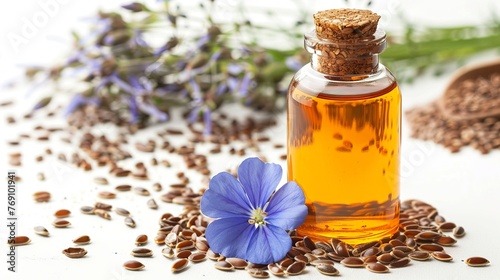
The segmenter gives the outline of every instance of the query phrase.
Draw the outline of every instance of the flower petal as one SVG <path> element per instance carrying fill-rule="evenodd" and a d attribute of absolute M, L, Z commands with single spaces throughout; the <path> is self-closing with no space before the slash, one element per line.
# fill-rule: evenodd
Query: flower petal
<path fill-rule="evenodd" d="M 265 210 L 267 213 L 266 222 L 286 230 L 295 229 L 303 223 L 307 213 L 307 208 L 305 205 L 305 197 L 302 190 L 295 182 L 291 181 L 282 186 L 272 197 L 268 205 Z"/>
<path fill-rule="evenodd" d="M 253 233 L 256 229 L 254 225 L 249 224 L 247 219 L 241 218 L 236 218 L 225 218 L 216 220 L 210 223 L 206 229 L 205 236 L 210 247 L 213 251 L 227 257 L 236 257 L 246 259 L 247 255 L 247 248 Z"/>
<path fill-rule="evenodd" d="M 271 163 L 265 163 L 258 158 L 248 158 L 241 163 L 238 170 L 238 177 L 248 196 L 253 207 L 258 208 L 263 208 L 265 204 L 277 186 L 282 176 L 282 169 L 280 165 Z"/>
<path fill-rule="evenodd" d="M 250 218 L 252 208 L 251 207 L 250 202 L 243 189 L 240 183 L 234 176 L 226 172 L 222 172 L 212 178 L 209 184 L 209 188 L 203 195 L 200 204 L 201 212 L 206 216 L 214 218 L 243 217 L 247 220 Z"/>
<path fill-rule="evenodd" d="M 253 233 L 247 248 L 246 255 L 246 259 L 252 263 L 261 264 L 267 264 L 280 261 L 284 258 L 292 245 L 291 237 L 282 229 L 272 225 L 268 224 L 266 225 L 257 227 Z"/>

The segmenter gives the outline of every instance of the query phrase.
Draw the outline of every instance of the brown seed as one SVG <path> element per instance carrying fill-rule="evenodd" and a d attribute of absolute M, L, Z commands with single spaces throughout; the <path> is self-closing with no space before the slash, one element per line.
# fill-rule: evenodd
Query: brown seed
<path fill-rule="evenodd" d="M 382 253 L 390 253 L 392 251 L 393 247 L 391 244 L 387 243 L 382 243 L 384 244 L 381 244 L 379 248 Z"/>
<path fill-rule="evenodd" d="M 417 242 L 412 238 L 408 237 L 405 241 L 405 243 L 407 246 L 407 247 L 411 248 L 415 248 L 417 246 Z"/>
<path fill-rule="evenodd" d="M 332 247 L 329 243 L 321 241 L 317 241 L 319 242 L 315 242 L 315 246 L 320 249 L 321 249 L 326 252 L 328 253 L 329 252 L 333 252 L 333 248 Z"/>
<path fill-rule="evenodd" d="M 233 265 L 228 262 L 224 260 L 223 260 L 215 263 L 214 267 L 220 270 L 227 271 L 235 270 L 234 269 Z"/>
<path fill-rule="evenodd" d="M 335 261 L 339 262 L 343 260 L 345 257 L 337 255 L 337 254 L 333 252 L 329 252 L 328 254 L 327 252 L 327 257 L 332 260 Z"/>
<path fill-rule="evenodd" d="M 406 257 L 407 255 L 408 254 L 402 251 L 397 249 L 393 249 L 390 253 L 390 255 L 396 259 L 401 259 Z"/>
<path fill-rule="evenodd" d="M 131 256 L 132 255 L 136 257 L 149 257 L 153 255 L 153 251 L 147 248 L 141 247 L 136 247 L 138 248 L 134 248 L 131 252 Z"/>
<path fill-rule="evenodd" d="M 296 261 L 300 261 L 303 262 L 307 264 L 309 263 L 309 261 L 307 257 L 303 255 L 298 255 L 294 257 L 295 262 Z"/>
<path fill-rule="evenodd" d="M 182 241 L 177 243 L 175 247 L 176 251 L 191 250 L 194 248 L 194 242 L 191 240 L 184 240 Z"/>
<path fill-rule="evenodd" d="M 197 262 L 201 262 L 206 260 L 206 254 L 203 252 L 197 252 L 192 254 L 187 258 L 191 261 L 197 263 Z M 189 252 L 188 250 L 187 252 Z"/>
<path fill-rule="evenodd" d="M 9 238 L 7 244 L 13 246 L 20 246 L 29 244 L 31 241 L 29 237 L 25 236 L 16 236 L 13 238 Z"/>
<path fill-rule="evenodd" d="M 130 217 L 125 217 L 124 222 L 127 226 L 134 228 L 136 225 L 135 221 Z"/>
<path fill-rule="evenodd" d="M 50 200 L 51 196 L 52 195 L 48 192 L 44 191 L 38 191 L 40 192 L 35 192 L 33 195 L 34 200 L 37 202 L 48 202 Z"/>
<path fill-rule="evenodd" d="M 81 213 L 86 214 L 94 214 L 94 209 L 95 211 L 94 207 L 90 206 L 82 206 L 80 209 Z"/>
<path fill-rule="evenodd" d="M 90 237 L 87 235 L 83 235 L 73 240 L 73 244 L 74 243 L 78 245 L 82 245 L 89 244 L 91 241 Z"/>
<path fill-rule="evenodd" d="M 486 266 L 490 264 L 489 260 L 485 259 L 487 258 L 479 257 L 473 257 L 466 259 L 465 263 L 468 265 L 473 267 L 477 267 Z"/>
<path fill-rule="evenodd" d="M 54 214 L 55 217 L 59 218 L 63 218 L 67 217 L 72 213 L 69 210 L 65 209 L 61 209 L 57 211 Z"/>
<path fill-rule="evenodd" d="M 170 187 L 174 189 L 182 189 L 186 188 L 186 184 L 181 183 L 177 183 L 175 184 L 171 184 Z"/>
<path fill-rule="evenodd" d="M 161 184 L 159 183 L 154 183 L 153 186 L 153 190 L 157 191 L 158 192 L 162 190 L 163 189 Z"/>
<path fill-rule="evenodd" d="M 376 262 L 378 261 L 377 256 L 368 256 L 363 258 L 363 262 L 366 264 L 367 263 Z"/>
<path fill-rule="evenodd" d="M 276 276 L 281 276 L 285 275 L 285 271 L 279 267 L 279 266 L 274 263 L 267 265 L 268 270 L 272 273 L 270 274 L 272 274 Z"/>
<path fill-rule="evenodd" d="M 429 252 L 425 251 L 415 251 L 413 252 L 412 252 L 408 255 L 412 260 L 423 261 L 430 259 L 430 255 Z"/>
<path fill-rule="evenodd" d="M 192 253 L 192 252 L 188 250 L 183 250 L 185 251 L 181 251 L 176 254 L 176 258 L 188 258 Z"/>
<path fill-rule="evenodd" d="M 439 230 L 443 232 L 450 232 L 456 227 L 455 223 L 449 222 L 444 222 L 439 225 Z"/>
<path fill-rule="evenodd" d="M 79 258 L 84 257 L 87 253 L 87 252 L 84 248 L 76 247 L 78 248 L 72 247 L 68 247 L 62 251 L 63 254 L 70 258 Z"/>
<path fill-rule="evenodd" d="M 41 226 L 37 226 L 35 227 L 34 228 L 34 232 L 39 235 L 44 236 L 49 236 L 49 232 L 45 227 Z"/>
<path fill-rule="evenodd" d="M 164 247 L 166 248 L 162 249 L 162 255 L 166 257 L 167 258 L 171 259 L 174 258 L 175 254 L 174 250 L 173 249 L 169 247 Z"/>
<path fill-rule="evenodd" d="M 108 185 L 108 180 L 106 178 L 102 177 L 96 177 L 95 179 L 94 177 L 94 181 L 96 184 L 103 185 Z"/>
<path fill-rule="evenodd" d="M 390 244 L 395 247 L 398 246 L 405 246 L 405 243 L 397 239 L 393 239 L 389 241 L 389 245 Z"/>
<path fill-rule="evenodd" d="M 365 264 L 362 259 L 361 259 L 357 257 L 346 257 L 348 258 L 344 258 L 340 263 L 347 267 L 363 267 Z"/>
<path fill-rule="evenodd" d="M 244 269 L 246 268 L 248 264 L 245 260 L 238 258 L 226 258 L 225 260 L 231 264 L 235 269 Z"/>
<path fill-rule="evenodd" d="M 109 220 L 111 220 L 111 215 L 106 211 L 102 209 L 95 209 L 94 212 L 96 215 L 102 218 Z"/>
<path fill-rule="evenodd" d="M 388 269 L 385 265 L 378 263 L 367 263 L 365 267 L 370 271 L 376 273 L 385 273 L 389 272 L 389 267 Z"/>
<path fill-rule="evenodd" d="M 209 245 L 207 241 L 205 240 L 199 240 L 199 241 L 197 240 L 195 244 L 196 249 L 201 252 L 207 252 L 209 249 Z"/>
<path fill-rule="evenodd" d="M 316 269 L 322 274 L 330 276 L 336 276 L 340 274 L 339 270 L 335 268 L 333 264 L 322 264 L 316 266 Z"/>
<path fill-rule="evenodd" d="M 324 257 L 328 254 L 325 251 L 325 250 L 318 248 L 313 250 L 312 249 L 311 254 L 312 254 L 318 257 Z"/>
<path fill-rule="evenodd" d="M 314 260 L 310 262 L 311 265 L 316 266 L 324 264 L 332 264 L 333 266 L 334 262 L 334 261 L 326 259 L 317 259 L 319 260 Z"/>
<path fill-rule="evenodd" d="M 269 273 L 266 271 L 258 269 L 247 269 L 247 273 L 251 275 L 252 277 L 257 278 L 267 278 L 269 277 Z"/>
<path fill-rule="evenodd" d="M 423 231 L 416 235 L 415 234 L 415 239 L 418 240 L 427 240 L 431 241 L 441 236 L 442 235 L 436 232 L 428 231 Z"/>
<path fill-rule="evenodd" d="M 389 267 L 392 268 L 400 268 L 406 266 L 410 263 L 410 259 L 406 257 L 394 261 L 389 264 Z"/>
<path fill-rule="evenodd" d="M 442 246 L 434 244 L 423 244 L 419 246 L 419 250 L 421 251 L 436 252 L 444 252 L 444 248 Z"/>
<path fill-rule="evenodd" d="M 435 240 L 433 241 L 436 243 L 442 246 L 451 246 L 457 243 L 457 240 L 449 236 L 441 236 Z"/>
<path fill-rule="evenodd" d="M 145 196 L 149 196 L 150 194 L 150 192 L 146 189 L 142 187 L 136 187 L 135 189 L 134 187 L 134 192 L 140 195 Z"/>
<path fill-rule="evenodd" d="M 317 248 L 316 244 L 314 243 L 310 237 L 307 236 L 303 238 L 304 244 L 304 246 L 311 250 L 311 251 Z"/>
<path fill-rule="evenodd" d="M 279 265 L 282 269 L 286 269 L 287 268 L 292 264 L 294 263 L 294 260 L 290 258 L 286 258 L 282 260 L 279 264 Z"/>
<path fill-rule="evenodd" d="M 247 267 L 245 268 L 246 270 L 253 269 L 264 270 L 268 267 L 266 266 L 268 265 L 262 264 L 249 263 Z"/>
<path fill-rule="evenodd" d="M 431 253 L 431 256 L 437 260 L 447 262 L 452 260 L 453 258 L 448 254 L 444 252 L 435 251 Z"/>
<path fill-rule="evenodd" d="M 294 262 L 286 268 L 285 272 L 289 275 L 298 275 L 302 273 L 305 269 L 306 267 L 306 263 L 302 262 Z"/>
<path fill-rule="evenodd" d="M 100 198 L 107 199 L 112 199 L 116 198 L 116 194 L 108 191 L 102 191 L 98 193 L 98 195 Z"/>
<path fill-rule="evenodd" d="M 167 246 L 174 247 L 176 246 L 178 241 L 178 237 L 177 233 L 173 232 L 171 232 L 167 234 L 164 240 L 164 241 Z"/>
<path fill-rule="evenodd" d="M 130 212 L 128 210 L 121 208 L 115 208 L 114 212 L 115 211 L 118 215 L 129 217 L 127 216 L 130 216 Z"/>
<path fill-rule="evenodd" d="M 180 259 L 176 261 L 172 264 L 172 271 L 174 272 L 178 272 L 182 271 L 187 268 L 188 264 L 189 264 L 189 260 L 187 259 Z"/>
<path fill-rule="evenodd" d="M 383 253 L 385 254 L 382 254 L 375 258 L 381 263 L 384 264 L 388 264 L 394 260 L 395 258 L 391 255 L 393 254 L 387 253 Z"/>
<path fill-rule="evenodd" d="M 453 233 L 454 236 L 458 238 L 463 237 L 465 235 L 465 231 L 463 227 L 461 226 L 457 226 L 459 227 L 454 228 Z"/>
<path fill-rule="evenodd" d="M 220 256 L 220 254 L 214 252 L 210 249 L 206 252 L 207 258 L 209 258 L 211 260 L 217 260 Z"/>
<path fill-rule="evenodd" d="M 156 202 L 153 198 L 152 198 L 148 200 L 146 204 L 147 204 L 147 206 L 151 209 L 157 209 L 158 207 L 157 203 Z"/>
<path fill-rule="evenodd" d="M 110 211 L 112 209 L 112 205 L 100 202 L 96 202 L 94 206 L 97 209 L 101 209 L 106 211 Z"/>
<path fill-rule="evenodd" d="M 444 217 L 440 215 L 436 215 L 434 219 L 434 220 L 437 224 L 441 224 L 445 222 L 446 222 L 446 221 Z"/>
<path fill-rule="evenodd" d="M 423 231 L 416 229 L 413 230 L 408 230 L 404 231 L 403 235 L 404 234 L 407 238 L 416 238 L 414 237 Z"/>
<path fill-rule="evenodd" d="M 367 249 L 361 253 L 361 257 L 366 257 L 372 255 L 378 255 L 380 253 L 380 249 L 377 247 L 372 247 Z"/>
<path fill-rule="evenodd" d="M 148 236 L 144 234 L 140 234 L 142 235 L 137 236 L 135 240 L 135 244 L 139 246 L 141 246 L 147 244 L 148 240 Z"/>
<path fill-rule="evenodd" d="M 145 266 L 140 262 L 133 260 L 129 260 L 123 264 L 123 266 L 125 269 L 134 271 L 143 269 Z"/>
<path fill-rule="evenodd" d="M 63 219 L 56 219 L 52 224 L 54 227 L 61 228 L 69 227 L 72 224 L 68 221 Z"/>
<path fill-rule="evenodd" d="M 121 192 L 130 191 L 132 187 L 129 185 L 118 185 L 120 186 L 116 186 L 115 189 L 116 190 Z"/>

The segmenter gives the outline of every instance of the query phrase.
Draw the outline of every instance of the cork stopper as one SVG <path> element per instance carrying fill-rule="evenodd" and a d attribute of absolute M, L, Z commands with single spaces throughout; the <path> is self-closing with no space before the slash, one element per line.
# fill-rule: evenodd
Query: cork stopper
<path fill-rule="evenodd" d="M 375 33 L 380 17 L 379 15 L 368 10 L 346 9 L 336 9 L 332 10 L 321 11 L 313 15 L 316 28 L 316 33 L 319 38 L 328 39 L 344 40 L 348 39 L 365 38 Z"/>
<path fill-rule="evenodd" d="M 386 45 L 385 34 L 382 30 L 377 29 L 380 16 L 368 10 L 346 9 L 336 9 L 317 12 L 319 13 L 314 14 L 315 28 L 312 32 L 305 34 L 305 46 L 308 51 L 313 54 L 312 65 L 319 72 L 337 76 L 341 76 L 368 75 L 377 72 L 379 64 L 378 54 L 384 50 Z"/>

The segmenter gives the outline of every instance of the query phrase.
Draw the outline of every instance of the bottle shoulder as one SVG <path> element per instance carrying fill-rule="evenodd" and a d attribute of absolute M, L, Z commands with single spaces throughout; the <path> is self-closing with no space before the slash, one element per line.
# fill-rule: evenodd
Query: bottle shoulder
<path fill-rule="evenodd" d="M 298 89 L 311 94 L 316 94 L 318 93 L 336 95 L 347 95 L 345 96 L 372 94 L 375 92 L 385 91 L 391 88 L 397 87 L 397 82 L 394 76 L 384 65 L 380 64 L 377 73 L 367 76 L 361 77 L 356 80 L 342 80 L 337 76 L 333 76 L 319 72 L 313 69 L 310 63 L 308 63 L 301 68 L 293 77 L 290 86 L 290 90 Z"/>

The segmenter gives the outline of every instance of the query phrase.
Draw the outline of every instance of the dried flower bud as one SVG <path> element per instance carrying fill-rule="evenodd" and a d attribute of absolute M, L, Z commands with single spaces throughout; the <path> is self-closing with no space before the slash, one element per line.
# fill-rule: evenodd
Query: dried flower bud
<path fill-rule="evenodd" d="M 37 110 L 46 106 L 51 102 L 52 98 L 53 97 L 46 97 L 44 98 L 43 98 L 34 106 L 33 110 Z"/>
<path fill-rule="evenodd" d="M 178 45 L 179 41 L 177 37 L 171 37 L 167 43 L 165 45 L 165 50 L 167 51 L 172 49 Z"/>
<path fill-rule="evenodd" d="M 219 27 L 215 25 L 213 25 L 209 27 L 207 32 L 210 36 L 211 39 L 215 38 L 222 33 Z"/>
<path fill-rule="evenodd" d="M 114 46 L 119 45 L 125 43 L 130 40 L 130 34 L 125 30 L 119 30 L 117 31 L 113 31 L 107 34 L 104 39 L 103 41 L 104 45 L 110 46 Z"/>
<path fill-rule="evenodd" d="M 116 63 L 114 59 L 107 59 L 102 62 L 100 70 L 100 73 L 102 77 L 111 75 L 116 69 L 117 67 Z"/>
<path fill-rule="evenodd" d="M 133 12 L 137 12 L 146 11 L 147 9 L 143 4 L 136 2 L 132 2 L 132 3 L 120 6 L 125 9 Z"/>

